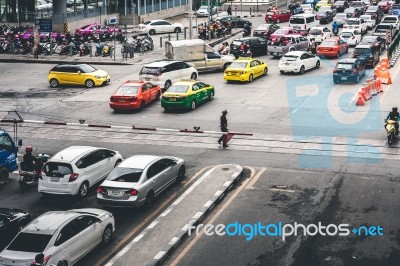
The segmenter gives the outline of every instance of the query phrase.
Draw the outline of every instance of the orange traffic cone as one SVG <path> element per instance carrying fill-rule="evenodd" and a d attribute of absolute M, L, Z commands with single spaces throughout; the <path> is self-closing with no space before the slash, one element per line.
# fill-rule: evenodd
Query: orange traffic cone
<path fill-rule="evenodd" d="M 387 84 L 386 82 L 387 85 L 392 84 L 391 76 L 389 72 L 387 74 Z"/>
<path fill-rule="evenodd" d="M 358 99 L 356 103 L 356 106 L 364 106 L 364 99 L 363 94 L 362 92 L 358 92 Z"/>

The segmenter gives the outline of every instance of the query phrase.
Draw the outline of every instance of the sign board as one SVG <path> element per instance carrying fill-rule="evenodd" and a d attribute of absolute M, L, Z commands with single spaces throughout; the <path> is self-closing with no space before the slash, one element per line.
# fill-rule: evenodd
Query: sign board
<path fill-rule="evenodd" d="M 111 18 L 110 17 L 107 21 L 107 24 L 110 25 L 116 25 L 117 23 L 117 18 L 115 17 Z"/>
<path fill-rule="evenodd" d="M 51 33 L 52 31 L 52 19 L 35 19 L 35 25 L 39 32 L 44 33 Z"/>

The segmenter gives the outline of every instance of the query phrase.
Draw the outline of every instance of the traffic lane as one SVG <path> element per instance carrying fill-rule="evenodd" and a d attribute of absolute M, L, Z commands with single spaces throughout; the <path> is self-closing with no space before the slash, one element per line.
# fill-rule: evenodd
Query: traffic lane
<path fill-rule="evenodd" d="M 398 222 L 400 218 L 399 207 L 400 193 L 400 180 L 398 176 L 394 177 L 389 176 L 383 177 L 377 177 L 372 175 L 364 176 L 354 176 L 346 175 L 340 183 L 336 191 L 336 195 L 328 206 L 321 215 L 321 220 L 326 224 L 337 224 L 346 223 L 350 224 L 350 229 L 357 228 L 356 233 L 351 232 L 349 237 L 341 237 L 337 236 L 325 237 L 319 236 L 309 237 L 306 241 L 302 243 L 294 258 L 296 262 L 292 265 L 320 265 L 326 263 L 326 265 L 398 265 L 399 258 L 400 228 Z M 365 229 L 360 229 L 360 226 L 372 227 L 373 226 L 381 226 L 383 235 L 379 235 L 378 232 L 369 231 L 367 237 Z"/>
<path fill-rule="evenodd" d="M 336 174 L 331 173 L 267 168 L 256 169 L 255 174 L 238 186 L 232 196 L 211 213 L 207 219 L 201 223 L 215 225 L 220 224 L 226 225 L 238 223 L 242 225 L 247 224 L 255 225 L 259 222 L 263 225 L 271 223 L 277 224 L 281 221 L 283 224 L 296 222 L 307 224 L 312 223 L 329 186 L 331 186 Z M 165 265 L 288 265 L 297 243 L 296 237 L 288 236 L 284 242 L 280 236 L 268 236 L 256 235 L 253 228 L 253 234 L 229 236 L 208 236 L 204 234 L 199 237 L 189 237 L 173 255 Z M 218 246 L 224 248 L 214 249 Z M 245 231 L 250 233 L 250 229 Z"/>
<path fill-rule="evenodd" d="M 16 63 L 14 64 L 0 63 L 0 72 L 2 75 L 2 81 L 0 85 L 0 98 L 19 98 L 23 97 L 34 98 L 40 98 L 59 95 L 65 97 L 65 94 L 61 94 L 61 92 L 67 93 L 76 92 L 74 93 L 82 92 L 83 86 L 61 86 L 57 89 L 51 88 L 47 79 L 49 71 L 56 65 L 50 62 L 49 65 L 39 64 L 26 64 Z M 125 77 L 135 72 L 139 72 L 142 66 L 138 65 L 123 66 L 115 65 L 98 65 L 92 64 L 93 67 L 107 71 L 111 78 L 112 82 L 123 79 Z"/>

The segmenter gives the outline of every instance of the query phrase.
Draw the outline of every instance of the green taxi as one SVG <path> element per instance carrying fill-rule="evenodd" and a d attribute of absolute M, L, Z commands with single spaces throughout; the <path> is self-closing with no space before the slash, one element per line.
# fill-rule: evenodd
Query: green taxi
<path fill-rule="evenodd" d="M 197 105 L 207 101 L 213 100 L 215 90 L 213 86 L 200 81 L 192 80 L 182 80 L 171 85 L 163 95 L 161 99 L 161 105 L 165 110 L 180 109 L 189 109 L 193 110 L 196 109 Z"/>

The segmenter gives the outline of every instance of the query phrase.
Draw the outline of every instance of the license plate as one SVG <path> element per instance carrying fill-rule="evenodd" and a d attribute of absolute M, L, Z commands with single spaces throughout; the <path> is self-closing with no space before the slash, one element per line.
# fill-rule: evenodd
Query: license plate
<path fill-rule="evenodd" d="M 124 99 L 120 99 L 119 102 L 126 102 L 126 100 Z"/>
<path fill-rule="evenodd" d="M 176 101 L 176 98 L 169 98 L 169 101 Z"/>
<path fill-rule="evenodd" d="M 109 190 L 109 195 L 112 196 L 121 196 L 122 195 L 121 191 L 117 190 L 111 190 L 110 192 Z"/>
<path fill-rule="evenodd" d="M 51 182 L 60 182 L 60 179 L 56 177 L 51 177 Z"/>
<path fill-rule="evenodd" d="M 341 77 L 341 80 L 347 80 L 347 77 Z"/>

